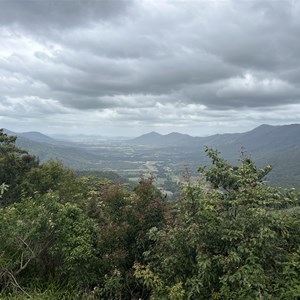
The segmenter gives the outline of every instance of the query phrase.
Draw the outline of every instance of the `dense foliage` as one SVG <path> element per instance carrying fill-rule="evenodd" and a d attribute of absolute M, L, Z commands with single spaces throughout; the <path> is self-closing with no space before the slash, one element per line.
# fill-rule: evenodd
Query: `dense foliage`
<path fill-rule="evenodd" d="M 36 299 L 298 299 L 300 295 L 300 221 L 299 196 L 294 190 L 283 190 L 265 185 L 264 180 L 271 168 L 258 169 L 248 157 L 241 157 L 239 166 L 234 167 L 221 158 L 216 150 L 209 149 L 205 150 L 213 162 L 209 168 L 199 168 L 200 175 L 197 183 L 187 180 L 177 201 L 167 202 L 153 184 L 153 178 L 142 178 L 133 191 L 124 185 L 93 176 L 77 176 L 58 162 L 52 161 L 42 164 L 34 157 L 15 146 L 15 138 L 0 132 L 0 292 L 3 299 L 25 299 L 30 297 Z"/>

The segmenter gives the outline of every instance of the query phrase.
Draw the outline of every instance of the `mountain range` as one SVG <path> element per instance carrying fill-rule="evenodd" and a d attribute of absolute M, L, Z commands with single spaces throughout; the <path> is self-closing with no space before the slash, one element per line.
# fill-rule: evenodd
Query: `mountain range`
<path fill-rule="evenodd" d="M 127 141 L 122 140 L 115 148 L 106 148 L 105 152 L 102 151 L 104 147 L 94 147 L 92 151 L 86 146 L 68 142 L 59 141 L 55 139 L 38 132 L 32 132 L 16 133 L 6 130 L 9 135 L 18 135 L 17 145 L 35 155 L 39 156 L 41 161 L 45 161 L 49 159 L 58 159 L 68 166 L 78 170 L 94 170 L 98 169 L 102 166 L 98 161 L 107 161 L 106 165 L 109 170 L 109 161 L 121 165 L 126 161 L 131 160 L 160 161 L 165 160 L 165 162 L 174 160 L 191 162 L 191 164 L 198 164 L 206 161 L 203 149 L 206 146 L 215 148 L 219 150 L 225 158 L 234 163 L 236 163 L 242 150 L 247 155 L 251 157 L 261 166 L 268 164 L 273 165 L 273 170 L 269 177 L 271 181 L 277 184 L 288 185 L 299 185 L 300 177 L 300 124 L 293 124 L 280 126 L 262 125 L 250 131 L 242 133 L 222 134 L 218 134 L 205 137 L 195 137 L 185 134 L 175 132 L 165 135 L 160 134 L 155 132 L 151 132 Z M 144 152 L 133 150 L 139 146 L 146 146 Z M 128 147 L 131 147 L 131 151 L 128 151 Z"/>
<path fill-rule="evenodd" d="M 246 155 L 254 159 L 259 166 L 263 166 L 269 164 L 273 166 L 273 170 L 268 177 L 273 183 L 294 186 L 300 186 L 300 124 L 294 124 L 278 126 L 273 126 L 264 124 L 250 131 L 242 133 L 224 134 L 220 134 L 204 137 L 194 137 L 184 134 L 175 133 L 164 135 L 153 132 L 143 135 L 130 141 L 130 143 L 135 144 L 151 145 L 156 148 L 173 147 L 179 147 L 186 150 L 190 154 L 191 149 L 194 149 L 199 157 L 202 155 L 203 161 L 203 148 L 206 146 L 218 149 L 224 157 L 235 164 L 242 151 Z"/>
<path fill-rule="evenodd" d="M 165 135 L 154 132 L 148 133 L 129 141 L 132 144 L 141 145 L 139 144 L 160 147 L 181 147 L 202 146 L 206 145 L 212 147 L 220 147 L 233 146 L 244 147 L 250 150 L 272 149 L 273 150 L 289 148 L 290 147 L 300 145 L 300 124 L 292 124 L 290 125 L 276 126 L 266 125 L 262 125 L 250 131 L 244 133 L 222 134 L 218 134 L 205 137 L 194 137 L 186 134 L 182 134 L 175 132 Z"/>

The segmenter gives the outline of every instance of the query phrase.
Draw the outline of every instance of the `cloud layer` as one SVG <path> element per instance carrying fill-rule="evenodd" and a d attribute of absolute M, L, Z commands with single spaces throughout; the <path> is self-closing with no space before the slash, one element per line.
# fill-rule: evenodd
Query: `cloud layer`
<path fill-rule="evenodd" d="M 0 5 L 0 117 L 1 127 L 17 130 L 38 130 L 46 132 L 69 132 L 134 135 L 153 129 L 163 132 L 178 131 L 201 135 L 217 132 L 246 130 L 262 123 L 280 124 L 300 121 L 300 17 L 300 5 L 298 1 L 179 1 L 107 1 L 3 0 Z"/>

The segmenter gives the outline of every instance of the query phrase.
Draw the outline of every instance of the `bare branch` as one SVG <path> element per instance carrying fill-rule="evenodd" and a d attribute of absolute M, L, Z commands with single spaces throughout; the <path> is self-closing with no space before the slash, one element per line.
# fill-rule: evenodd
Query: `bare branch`
<path fill-rule="evenodd" d="M 30 295 L 20 286 L 15 277 L 10 271 L 7 271 L 7 272 L 9 276 L 12 281 L 13 284 L 25 294 L 26 294 L 27 297 L 32 298 L 31 295 Z"/>

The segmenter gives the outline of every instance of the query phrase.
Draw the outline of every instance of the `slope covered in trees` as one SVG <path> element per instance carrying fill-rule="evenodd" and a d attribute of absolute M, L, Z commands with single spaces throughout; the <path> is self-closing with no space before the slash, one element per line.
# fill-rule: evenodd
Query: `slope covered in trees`
<path fill-rule="evenodd" d="M 93 176 L 76 176 L 73 172 L 54 160 L 41 165 L 38 159 L 15 146 L 15 138 L 7 136 L 0 130 L 0 287 L 1 299 L 123 299 L 298 299 L 300 295 L 300 240 L 299 236 L 300 224 L 299 196 L 295 190 L 284 190 L 264 185 L 264 178 L 271 168 L 257 168 L 250 158 L 242 157 L 239 166 L 233 167 L 214 150 L 207 148 L 207 154 L 213 163 L 210 168 L 200 167 L 198 183 L 191 182 L 187 177 L 178 200 L 169 204 L 154 186 L 152 178 L 142 178 L 133 191 L 129 191 L 126 186 Z"/>

